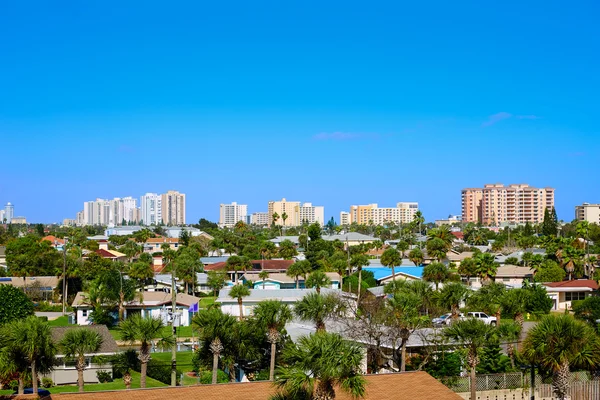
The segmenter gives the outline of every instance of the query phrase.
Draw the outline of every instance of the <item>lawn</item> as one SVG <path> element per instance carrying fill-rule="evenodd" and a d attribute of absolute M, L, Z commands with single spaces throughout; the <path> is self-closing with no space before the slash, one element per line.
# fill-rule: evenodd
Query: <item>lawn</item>
<path fill-rule="evenodd" d="M 189 385 L 198 384 L 197 377 L 190 377 L 185 373 L 193 371 L 192 358 L 194 353 L 191 351 L 186 351 L 184 352 L 177 352 L 176 358 L 177 360 L 177 369 L 183 373 L 183 385 Z M 152 359 L 166 364 L 170 364 L 171 360 L 171 352 L 163 352 L 161 353 L 152 353 Z"/>
<path fill-rule="evenodd" d="M 58 327 L 71 326 L 71 324 L 69 324 L 69 320 L 68 316 L 62 316 L 53 320 L 49 320 L 48 322 L 51 327 Z"/>
<path fill-rule="evenodd" d="M 116 379 L 115 381 L 101 384 L 86 384 L 84 387 L 85 392 L 113 390 L 121 390 L 126 389 L 122 379 Z M 68 385 L 66 386 L 58 386 L 48 389 L 51 393 L 55 393 L 78 392 L 78 385 Z M 156 387 L 169 386 L 150 377 L 146 377 L 146 387 Z M 135 371 L 131 371 L 132 379 L 132 388 L 140 388 L 140 373 Z M 1 390 L 0 395 L 12 394 L 12 390 Z"/>

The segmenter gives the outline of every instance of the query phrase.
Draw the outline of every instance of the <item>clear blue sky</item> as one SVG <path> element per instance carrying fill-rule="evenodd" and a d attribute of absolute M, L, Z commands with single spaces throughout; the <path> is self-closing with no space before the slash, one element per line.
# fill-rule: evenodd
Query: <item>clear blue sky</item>
<path fill-rule="evenodd" d="M 64 1 L 3 2 L 0 12 L 0 204 L 15 203 L 15 213 L 34 221 L 51 222 L 74 216 L 86 200 L 177 190 L 187 193 L 188 222 L 195 222 L 201 217 L 217 220 L 219 202 L 248 203 L 250 211 L 266 211 L 268 201 L 284 198 L 325 206 L 326 219 L 355 204 L 376 202 L 389 207 L 400 201 L 418 201 L 428 221 L 460 212 L 460 188 L 500 182 L 556 187 L 558 218 L 571 221 L 575 204 L 600 201 L 600 190 L 595 166 L 600 147 L 599 113 L 600 109 L 600 5 L 595 1 L 503 1 L 357 2 L 340 1 L 264 2 Z"/>

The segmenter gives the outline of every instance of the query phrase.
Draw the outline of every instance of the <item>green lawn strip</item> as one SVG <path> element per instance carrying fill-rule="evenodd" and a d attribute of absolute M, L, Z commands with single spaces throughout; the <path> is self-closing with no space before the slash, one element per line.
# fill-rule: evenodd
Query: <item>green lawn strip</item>
<path fill-rule="evenodd" d="M 53 320 L 49 320 L 48 323 L 51 327 L 56 327 L 71 326 L 73 325 L 69 324 L 69 320 L 68 316 L 61 316 Z"/>
<path fill-rule="evenodd" d="M 183 373 L 183 378 L 182 385 L 191 385 L 198 384 L 197 378 L 188 376 L 187 373 L 193 371 L 192 359 L 194 353 L 190 351 L 184 351 L 180 352 L 177 352 L 177 369 Z M 171 352 L 162 352 L 160 353 L 152 353 L 152 358 L 155 362 L 158 361 L 158 362 L 170 365 L 171 361 Z"/>

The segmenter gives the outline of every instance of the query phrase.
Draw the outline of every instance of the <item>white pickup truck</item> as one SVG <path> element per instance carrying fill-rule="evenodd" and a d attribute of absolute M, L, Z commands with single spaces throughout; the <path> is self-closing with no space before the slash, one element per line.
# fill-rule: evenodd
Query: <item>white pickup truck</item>
<path fill-rule="evenodd" d="M 480 320 L 484 322 L 487 325 L 496 325 L 497 323 L 497 318 L 492 316 L 488 316 L 488 315 L 482 312 L 467 312 L 465 316 L 461 316 L 461 319 L 471 318 L 475 318 Z"/>

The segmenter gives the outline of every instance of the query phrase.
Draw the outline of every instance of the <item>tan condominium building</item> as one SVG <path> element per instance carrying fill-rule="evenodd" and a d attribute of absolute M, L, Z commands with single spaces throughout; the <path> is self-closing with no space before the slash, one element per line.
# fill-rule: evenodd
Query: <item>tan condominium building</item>
<path fill-rule="evenodd" d="M 347 216 L 340 215 L 341 224 L 345 224 L 341 220 L 347 220 L 347 224 L 355 223 L 369 225 L 367 224 L 380 225 L 391 222 L 403 224 L 411 222 L 419 208 L 417 202 L 398 202 L 395 207 L 378 207 L 376 203 L 365 205 L 352 205 Z"/>
<path fill-rule="evenodd" d="M 485 184 L 483 188 L 471 188 L 463 189 L 461 193 L 462 211 L 462 222 L 470 222 L 496 225 L 510 223 L 523 224 L 527 222 L 534 223 L 542 223 L 545 210 L 554 208 L 555 194 L 555 188 L 535 188 L 525 184 L 513 184 L 506 186 L 502 184 Z"/>
<path fill-rule="evenodd" d="M 600 224 L 600 204 L 584 203 L 575 207 L 575 219 L 579 221 L 586 221 L 592 223 Z"/>
<path fill-rule="evenodd" d="M 275 223 L 276 225 L 287 226 L 298 226 L 303 223 L 307 223 L 311 224 L 316 222 L 323 226 L 324 222 L 324 206 L 313 206 L 312 203 L 303 203 L 296 201 L 288 201 L 284 198 L 280 201 L 269 201 L 268 206 L 268 224 Z M 274 219 L 275 214 L 278 218 Z"/>
<path fill-rule="evenodd" d="M 270 225 L 270 223 L 269 216 L 267 212 L 256 212 L 251 214 L 250 221 L 251 224 L 261 226 L 266 226 Z"/>
<path fill-rule="evenodd" d="M 186 200 L 185 194 L 180 193 L 177 191 L 169 191 L 166 193 L 161 195 L 161 211 L 163 223 L 167 225 L 184 225 L 186 220 L 185 206 Z"/>

